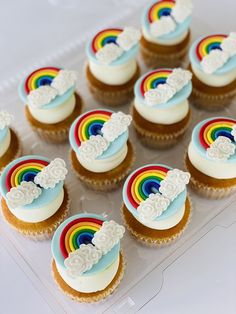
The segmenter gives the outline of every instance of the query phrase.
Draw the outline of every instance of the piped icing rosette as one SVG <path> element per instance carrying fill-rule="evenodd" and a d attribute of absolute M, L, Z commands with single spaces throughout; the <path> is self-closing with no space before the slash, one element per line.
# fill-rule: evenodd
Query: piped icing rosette
<path fill-rule="evenodd" d="M 196 125 L 192 133 L 192 138 L 188 148 L 188 155 L 189 159 L 195 168 L 207 175 L 217 179 L 227 179 L 236 177 L 236 120 L 225 117 L 217 117 L 204 120 Z"/>
<path fill-rule="evenodd" d="M 189 174 L 180 170 L 172 168 L 168 166 L 160 164 L 151 164 L 139 168 L 132 173 L 126 180 L 123 189 L 123 200 L 126 207 L 135 218 L 144 225 L 150 228 L 158 230 L 162 230 L 171 228 L 180 222 L 185 212 L 185 204 L 187 195 L 186 186 L 190 178 Z"/>
<path fill-rule="evenodd" d="M 123 236 L 124 232 L 124 227 L 113 221 L 107 221 L 101 216 L 93 214 L 78 214 L 68 219 L 61 224 L 54 234 L 52 241 L 52 254 L 55 261 L 57 269 L 64 281 L 71 287 L 77 291 L 88 293 L 102 290 L 106 288 L 115 276 L 119 266 L 120 244 L 120 240 Z"/>
<path fill-rule="evenodd" d="M 4 155 L 7 151 L 10 145 L 11 139 L 11 133 L 9 127 L 11 123 L 13 120 L 13 116 L 7 112 L 5 111 L 0 111 L 0 157 Z"/>
<path fill-rule="evenodd" d="M 152 3 L 146 7 L 143 13 L 142 20 L 142 30 L 144 37 L 152 42 L 169 45 L 178 43 L 186 37 L 190 24 L 191 20 L 192 6 L 192 0 L 159 0 Z"/>
<path fill-rule="evenodd" d="M 57 158 L 50 162 L 47 158 L 31 155 L 33 156 L 25 156 L 15 160 L 6 167 L 3 172 L 0 179 L 0 191 L 3 198 L 5 199 L 9 209 L 17 218 L 25 222 L 38 222 L 43 221 L 52 216 L 59 208 L 63 201 L 64 195 L 63 185 L 67 170 L 63 159 Z"/>
<path fill-rule="evenodd" d="M 134 90 L 135 94 L 135 98 L 134 105 L 138 112 L 146 119 L 151 122 L 165 124 L 169 124 L 177 122 L 184 118 L 187 115 L 189 108 L 187 100 L 192 91 L 191 74 L 189 71 L 179 68 L 173 69 L 165 68 L 161 68 L 151 71 L 144 75 L 136 82 Z"/>
<path fill-rule="evenodd" d="M 115 28 L 105 29 L 96 34 L 88 44 L 87 47 L 87 54 L 89 59 L 96 63 L 100 64 L 104 64 L 113 66 L 120 65 L 126 62 L 136 56 L 138 52 L 138 42 L 140 38 L 140 34 L 138 30 L 137 30 L 132 27 L 128 27 L 123 29 L 119 28 Z"/>
<path fill-rule="evenodd" d="M 77 156 L 78 161 L 82 164 L 82 166 L 91 171 L 98 172 L 103 172 L 111 170 L 120 164 L 124 159 L 127 153 L 128 127 L 131 122 L 131 117 L 121 112 L 115 113 L 108 110 L 99 109 L 97 110 L 92 110 L 81 115 L 75 120 L 70 129 L 69 138 L 71 146 Z"/>
<path fill-rule="evenodd" d="M 223 86 L 233 81 L 236 77 L 236 33 L 231 33 L 229 34 L 215 34 L 204 37 L 197 39 L 193 44 L 190 50 L 190 59 L 192 68 L 197 77 L 205 83 L 212 86 Z"/>

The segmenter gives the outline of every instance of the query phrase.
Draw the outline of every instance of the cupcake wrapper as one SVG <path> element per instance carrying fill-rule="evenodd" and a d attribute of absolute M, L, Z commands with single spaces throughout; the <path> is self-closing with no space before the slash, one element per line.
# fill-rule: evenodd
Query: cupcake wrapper
<path fill-rule="evenodd" d="M 79 292 L 70 287 L 62 278 L 59 273 L 56 267 L 55 261 L 53 259 L 52 264 L 52 273 L 53 277 L 59 288 L 62 292 L 72 299 L 82 303 L 89 303 L 100 302 L 112 294 L 116 290 L 122 279 L 124 275 L 125 267 L 125 263 L 124 259 L 123 252 L 120 252 L 120 261 L 118 270 L 115 277 L 114 277 L 112 281 L 104 290 L 95 292 L 93 293 L 85 293 Z"/>
<path fill-rule="evenodd" d="M 81 114 L 83 106 L 83 102 L 81 98 L 78 94 L 75 94 L 76 100 L 76 104 L 74 110 L 71 115 L 61 122 L 53 124 L 45 124 L 41 123 L 35 119 L 34 119 L 29 110 L 27 106 L 25 106 L 25 115 L 31 127 L 36 134 L 43 140 L 50 143 L 60 143 L 68 140 L 68 136 L 70 127 L 74 120 Z"/>
<path fill-rule="evenodd" d="M 131 113 L 133 117 L 133 125 L 140 141 L 146 146 L 151 148 L 164 149 L 171 147 L 177 143 L 179 142 L 179 141 L 186 131 L 189 125 L 191 116 L 191 112 L 189 110 L 189 113 L 186 118 L 183 119 L 183 124 L 179 124 L 179 126 L 174 130 L 176 131 L 171 132 L 171 127 L 168 131 L 168 133 L 159 133 L 158 130 L 154 131 L 148 130 L 143 127 L 147 126 L 146 122 L 150 123 L 147 121 L 139 115 L 135 109 L 134 111 L 134 106 L 132 106 Z M 137 119 L 138 116 L 138 121 Z"/>
<path fill-rule="evenodd" d="M 188 53 L 189 46 L 190 42 L 190 32 L 183 44 L 182 42 L 180 45 L 168 46 L 157 45 L 148 42 L 142 37 L 140 44 L 140 48 L 142 57 L 146 66 L 152 68 L 166 67 L 171 68 L 180 67 L 186 64 Z M 159 53 L 157 48 L 157 46 L 161 48 Z M 164 49 L 164 51 L 161 50 Z"/>
<path fill-rule="evenodd" d="M 126 83 L 122 85 L 108 85 L 101 82 L 94 77 L 91 72 L 88 65 L 86 67 L 86 74 L 87 78 L 88 86 L 94 98 L 100 102 L 104 105 L 109 106 L 117 106 L 121 105 L 126 104 L 132 100 L 134 96 L 134 90 L 133 92 L 134 85 L 137 79 L 139 78 L 140 74 L 140 69 L 138 65 L 137 68 L 136 72 L 131 80 Z"/>
<path fill-rule="evenodd" d="M 135 239 L 139 242 L 147 246 L 154 247 L 160 247 L 165 246 L 171 244 L 175 241 L 180 237 L 187 227 L 191 220 L 192 212 L 192 204 L 190 199 L 188 195 L 185 205 L 186 207 L 184 216 L 180 222 L 175 226 L 169 229 L 165 230 L 157 230 L 146 227 L 136 220 L 133 216 L 128 210 L 124 204 L 123 204 L 121 209 L 121 213 L 124 223 L 126 227 Z"/>
<path fill-rule="evenodd" d="M 78 160 L 74 151 L 70 151 L 70 157 L 72 169 L 75 173 L 81 182 L 85 184 L 89 188 L 96 191 L 109 191 L 118 188 L 130 171 L 135 159 L 135 155 L 134 150 L 132 145 L 129 141 L 127 142 L 128 148 L 128 152 L 126 157 L 123 162 L 114 169 L 103 173 L 96 173 L 89 171 L 82 167 Z"/>
<path fill-rule="evenodd" d="M 236 191 L 236 183 L 229 186 L 217 187 L 206 183 L 201 181 L 199 178 L 208 177 L 199 171 L 195 169 L 194 169 L 193 165 L 189 161 L 187 153 L 185 153 L 184 164 L 184 166 L 189 173 L 191 174 L 190 181 L 190 185 L 199 195 L 212 199 L 220 199 L 228 196 L 232 194 Z M 222 182 L 222 180 L 219 180 L 215 179 L 217 183 L 218 182 Z M 199 173 L 200 174 L 196 176 L 196 172 L 197 174 Z"/>
<path fill-rule="evenodd" d="M 19 136 L 18 136 L 16 131 L 12 129 L 10 129 L 11 133 L 11 142 L 9 147 L 5 154 L 0 158 L 0 175 L 5 166 L 6 166 L 12 161 L 17 158 L 20 157 L 21 153 L 21 147 L 19 139 Z"/>
<path fill-rule="evenodd" d="M 25 236 L 34 240 L 38 241 L 50 239 L 53 233 L 57 228 L 65 219 L 68 215 L 70 203 L 70 200 L 67 189 L 68 188 L 64 187 L 64 199 L 62 204 L 55 214 L 44 221 L 37 223 L 28 223 L 20 220 L 11 213 L 3 197 L 1 203 L 2 214 L 7 223 L 16 230 Z"/>

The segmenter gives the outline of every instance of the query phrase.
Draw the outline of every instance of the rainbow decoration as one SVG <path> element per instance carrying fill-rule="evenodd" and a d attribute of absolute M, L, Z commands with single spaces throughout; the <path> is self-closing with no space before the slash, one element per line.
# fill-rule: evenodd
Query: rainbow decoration
<path fill-rule="evenodd" d="M 196 47 L 196 54 L 199 61 L 202 61 L 203 58 L 209 54 L 211 50 L 217 49 L 221 50 L 221 44 L 223 40 L 227 37 L 227 35 L 219 34 L 217 35 L 211 35 L 204 38 L 200 41 Z"/>
<path fill-rule="evenodd" d="M 60 68 L 50 67 L 45 67 L 36 70 L 29 75 L 25 81 L 24 88 L 27 95 L 31 92 L 30 91 L 34 90 L 40 87 L 40 86 L 49 85 L 53 82 L 52 81 L 58 74 L 61 69 Z"/>
<path fill-rule="evenodd" d="M 37 174 L 39 172 L 50 163 L 48 162 L 43 160 L 37 159 L 28 159 L 19 162 L 14 165 L 8 172 L 6 176 L 6 180 L 5 184 L 6 184 L 7 191 L 10 191 L 11 188 L 16 187 L 22 183 L 20 182 L 27 181 L 34 181 L 34 178 Z"/>
<path fill-rule="evenodd" d="M 162 0 L 164 1 L 159 1 L 153 4 L 150 8 L 148 12 L 148 20 L 150 24 L 155 21 L 160 20 L 162 16 L 169 16 L 171 13 L 172 9 L 175 5 L 175 1 L 173 0 Z"/>
<path fill-rule="evenodd" d="M 95 53 L 109 43 L 115 43 L 116 45 L 116 41 L 118 36 L 124 30 L 120 29 L 115 29 L 111 28 L 113 29 L 106 29 L 99 32 L 93 39 L 91 45 L 92 51 Z"/>
<path fill-rule="evenodd" d="M 166 178 L 167 172 L 171 169 L 164 166 L 158 165 L 152 165 L 150 166 L 145 166 L 139 169 L 132 174 L 128 182 L 126 191 L 128 199 L 132 206 L 137 209 L 141 202 L 147 199 L 151 193 L 155 193 L 159 190 L 160 186 L 160 182 Z"/>
<path fill-rule="evenodd" d="M 234 125 L 236 124 L 236 120 L 223 118 L 216 118 L 206 122 L 200 129 L 199 134 L 199 140 L 203 148 L 205 149 L 209 148 L 212 143 L 220 136 L 223 136 L 228 138 L 233 142 L 235 142 L 234 139 L 233 135 L 231 133 L 232 130 Z"/>
<path fill-rule="evenodd" d="M 147 74 L 143 79 L 140 85 L 141 94 L 144 96 L 145 92 L 146 92 L 151 89 L 155 89 L 160 84 L 165 84 L 167 80 L 167 79 L 172 72 L 172 70 L 170 69 L 160 69 L 156 70 Z"/>
<path fill-rule="evenodd" d="M 81 142 L 86 141 L 92 136 L 90 135 L 96 135 L 100 134 L 100 131 L 103 126 L 104 123 L 109 120 L 111 115 L 112 115 L 112 112 L 104 110 L 93 110 L 81 116 L 76 123 L 74 130 L 74 137 L 78 147 L 81 145 Z"/>
<path fill-rule="evenodd" d="M 103 220 L 92 218 L 87 217 L 85 218 L 78 218 L 68 223 L 64 228 L 61 234 L 60 239 L 60 249 L 61 253 L 65 259 L 68 257 L 69 253 L 79 249 L 80 245 L 83 244 L 92 244 L 92 240 L 96 232 L 99 231 L 103 223 Z"/>

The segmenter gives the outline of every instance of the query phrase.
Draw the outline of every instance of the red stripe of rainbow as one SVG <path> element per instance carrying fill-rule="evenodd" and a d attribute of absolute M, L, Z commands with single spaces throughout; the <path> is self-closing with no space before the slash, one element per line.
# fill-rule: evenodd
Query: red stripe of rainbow
<path fill-rule="evenodd" d="M 61 253 L 65 259 L 66 258 L 67 258 L 70 252 L 72 252 L 76 250 L 80 247 L 81 244 L 87 244 L 92 243 L 91 241 L 94 236 L 95 232 L 99 231 L 103 223 L 103 220 L 92 218 L 87 217 L 85 218 L 79 218 L 72 221 L 67 224 L 64 228 L 61 234 L 60 239 L 60 247 Z"/>
<path fill-rule="evenodd" d="M 91 135 L 97 135 L 96 131 L 97 129 L 101 129 L 103 124 L 110 119 L 110 117 L 112 114 L 112 112 L 104 110 L 94 110 L 92 111 L 87 113 L 81 116 L 78 120 L 75 126 L 74 131 L 74 137 L 78 147 L 81 145 L 81 142 L 86 141 L 90 138 Z"/>
<path fill-rule="evenodd" d="M 24 87 L 26 94 L 27 94 L 31 93 L 29 92 L 36 89 L 44 85 L 50 85 L 53 79 L 57 76 L 59 71 L 61 70 L 60 68 L 52 67 L 44 67 L 36 70 L 29 75 L 25 81 Z"/>
<path fill-rule="evenodd" d="M 211 144 L 215 141 L 218 136 L 224 136 L 229 138 L 233 141 L 235 140 L 231 134 L 233 127 L 236 123 L 236 120 L 231 119 L 217 118 L 209 121 L 204 124 L 201 128 L 199 132 L 199 140 L 203 148 L 205 149 L 209 148 Z"/>
<path fill-rule="evenodd" d="M 148 17 L 149 23 L 151 23 L 161 19 L 162 16 L 166 16 L 171 14 L 171 11 L 172 9 L 175 5 L 175 1 L 173 0 L 162 0 L 164 1 L 159 1 L 153 4 L 150 8 L 148 12 Z"/>
<path fill-rule="evenodd" d="M 16 187 L 21 184 L 22 181 L 32 181 L 36 174 L 42 170 L 43 168 L 49 164 L 48 162 L 43 160 L 37 159 L 28 159 L 17 163 L 10 169 L 6 175 L 6 179 L 5 183 L 8 192 L 12 187 Z"/>
<path fill-rule="evenodd" d="M 140 90 L 142 95 L 144 96 L 145 92 L 151 89 L 155 89 L 159 84 L 165 84 L 167 79 L 172 72 L 172 70 L 168 69 L 159 69 L 147 74 L 143 79 L 140 85 Z"/>
<path fill-rule="evenodd" d="M 206 56 L 210 53 L 211 50 L 216 49 L 221 49 L 220 44 L 221 46 L 222 41 L 228 36 L 223 34 L 219 34 L 217 35 L 211 35 L 204 38 L 200 41 L 196 47 L 196 53 L 197 57 L 199 60 L 200 61 Z"/>
<path fill-rule="evenodd" d="M 167 173 L 170 169 L 166 167 L 157 165 L 153 166 L 146 166 L 134 172 L 130 178 L 126 188 L 127 197 L 132 206 L 137 209 L 137 208 L 141 202 L 148 198 L 148 197 L 152 192 L 153 194 L 152 188 L 156 188 L 154 189 L 159 191 L 160 183 L 166 177 Z"/>
<path fill-rule="evenodd" d="M 106 29 L 99 32 L 93 39 L 91 45 L 92 51 L 95 53 L 107 44 L 113 42 L 115 44 L 118 36 L 123 30 L 118 28 L 112 28 L 110 29 Z"/>

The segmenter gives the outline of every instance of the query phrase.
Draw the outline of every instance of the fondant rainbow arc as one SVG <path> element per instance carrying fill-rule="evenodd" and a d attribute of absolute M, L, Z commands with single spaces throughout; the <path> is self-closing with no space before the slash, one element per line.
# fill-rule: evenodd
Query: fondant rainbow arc
<path fill-rule="evenodd" d="M 126 191 L 127 195 L 129 201 L 136 210 L 141 202 L 145 201 L 149 196 L 150 194 L 159 192 L 160 186 L 160 182 L 166 178 L 168 171 L 172 169 L 164 166 L 155 165 L 151 166 L 144 167 L 140 169 L 133 173 L 129 180 Z"/>
<path fill-rule="evenodd" d="M 89 140 L 89 138 L 93 135 L 95 136 L 101 134 L 101 130 L 105 122 L 107 122 L 110 118 L 112 114 L 112 112 L 104 110 L 94 110 L 83 115 L 79 118 L 75 126 L 74 131 L 74 137 L 78 147 L 80 146 L 82 142 Z"/>
<path fill-rule="evenodd" d="M 51 85 L 52 82 L 55 77 L 59 74 L 60 68 L 52 67 L 45 67 L 36 70 L 33 72 L 26 78 L 24 86 L 25 91 L 27 95 L 32 91 L 38 89 L 40 86 Z"/>
<path fill-rule="evenodd" d="M 199 61 L 202 61 L 203 58 L 210 54 L 211 51 L 216 49 L 221 50 L 222 50 L 221 45 L 225 38 L 226 40 L 227 36 L 228 35 L 219 34 L 217 35 L 211 35 L 204 38 L 200 41 L 196 47 L 196 54 Z"/>
<path fill-rule="evenodd" d="M 151 23 L 160 20 L 162 16 L 167 16 L 171 15 L 171 12 L 173 8 L 175 5 L 175 1 L 171 0 L 162 0 L 164 1 L 159 1 L 153 4 L 150 8 L 148 12 L 148 17 L 149 23 Z"/>
<path fill-rule="evenodd" d="M 84 218 L 79 218 L 74 220 L 66 225 L 63 230 L 60 237 L 60 247 L 61 253 L 65 260 L 69 255 L 69 253 L 73 252 L 80 248 L 82 244 L 88 245 L 86 244 L 92 244 L 92 240 L 94 236 L 95 233 L 100 230 L 104 221 L 99 219 L 91 218 L 88 217 Z"/>
<path fill-rule="evenodd" d="M 218 137 L 223 136 L 228 138 L 233 142 L 235 142 L 234 136 L 232 134 L 233 129 L 236 124 L 236 120 L 231 119 L 219 118 L 215 118 L 217 119 L 212 119 L 208 121 L 200 128 L 199 135 L 199 140 L 201 144 L 201 145 L 206 151 L 211 145 Z"/>
<path fill-rule="evenodd" d="M 144 77 L 140 85 L 140 90 L 142 95 L 144 96 L 145 92 L 149 91 L 149 90 L 157 88 L 159 84 L 166 84 L 167 79 L 173 71 L 174 70 L 168 69 L 159 69 L 148 74 Z"/>
<path fill-rule="evenodd" d="M 11 191 L 11 188 L 19 186 L 23 181 L 25 181 L 30 182 L 28 181 L 34 182 L 34 179 L 37 174 L 45 167 L 50 163 L 48 162 L 43 160 L 37 159 L 28 159 L 19 162 L 14 165 L 8 172 L 6 176 L 6 180 L 5 184 L 6 184 L 7 191 Z"/>
<path fill-rule="evenodd" d="M 91 46 L 92 50 L 94 53 L 95 54 L 107 44 L 109 43 L 113 43 L 116 44 L 116 41 L 118 37 L 122 32 L 124 30 L 117 28 L 112 28 L 110 29 L 106 29 L 101 31 L 93 38 Z"/>

